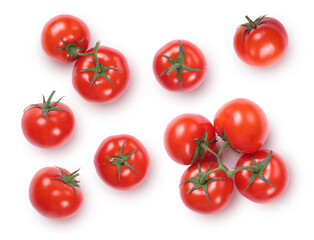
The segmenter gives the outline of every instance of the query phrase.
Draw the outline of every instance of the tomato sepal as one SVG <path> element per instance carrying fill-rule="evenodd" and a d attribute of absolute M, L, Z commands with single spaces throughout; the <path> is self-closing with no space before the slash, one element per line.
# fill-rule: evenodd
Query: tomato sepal
<path fill-rule="evenodd" d="M 208 194 L 207 187 L 208 184 L 225 178 L 219 177 L 221 178 L 211 178 L 213 179 L 208 178 L 209 172 L 210 166 L 211 168 L 211 162 L 204 173 L 202 173 L 201 168 L 199 162 L 198 164 L 198 176 L 189 178 L 181 183 L 180 182 L 180 186 L 185 183 L 187 182 L 191 182 L 195 185 L 185 194 L 189 194 L 192 191 L 197 189 L 202 188 L 207 199 L 210 204 L 211 202 Z"/>
<path fill-rule="evenodd" d="M 236 168 L 234 172 L 245 170 L 252 172 L 252 174 L 251 176 L 248 184 L 244 190 L 244 193 L 248 187 L 253 183 L 256 177 L 258 177 L 266 183 L 270 185 L 271 187 L 276 188 L 263 174 L 262 172 L 265 170 L 269 163 L 271 159 L 272 155 L 272 151 L 270 151 L 270 152 L 265 159 L 258 164 L 257 163 L 255 159 L 251 154 L 252 164 L 254 166 L 241 166 Z"/>
<path fill-rule="evenodd" d="M 64 96 L 60 98 L 59 99 L 59 100 L 52 104 L 51 103 L 52 98 L 55 93 L 55 90 L 53 90 L 53 91 L 50 95 L 47 101 L 46 100 L 44 94 L 43 97 L 43 106 L 39 104 L 31 104 L 24 109 L 24 113 L 29 107 L 34 106 L 35 106 L 41 109 L 43 115 L 49 122 L 48 113 L 50 111 L 54 111 L 52 110 L 67 112 L 67 110 L 63 110 L 65 109 L 55 107 L 62 99 Z"/>
<path fill-rule="evenodd" d="M 79 169 L 73 172 L 67 176 L 63 170 L 62 169 L 62 168 L 56 166 L 54 166 L 60 170 L 61 174 L 50 174 L 55 177 L 51 177 L 51 179 L 61 180 L 62 181 L 66 184 L 68 185 L 75 191 L 77 199 L 78 199 L 78 193 L 75 187 L 79 187 L 80 189 L 79 182 L 81 181 L 73 180 L 80 175 L 79 174 L 78 171 L 81 169 Z"/>
<path fill-rule="evenodd" d="M 100 41 L 97 41 L 93 52 L 89 53 L 81 54 L 84 55 L 90 55 L 94 56 L 94 59 L 92 59 L 94 63 L 95 67 L 93 68 L 83 69 L 78 72 L 78 73 L 85 72 L 94 72 L 94 75 L 90 85 L 89 88 L 91 88 L 91 87 L 97 79 L 100 76 L 104 77 L 107 80 L 114 86 L 115 86 L 111 79 L 109 78 L 105 72 L 110 69 L 117 70 L 121 70 L 121 69 L 114 67 L 106 67 L 99 63 L 97 54 L 99 46 L 100 46 Z"/>
<path fill-rule="evenodd" d="M 112 159 L 112 162 L 108 163 L 102 163 L 105 165 L 117 165 L 118 171 L 118 176 L 119 182 L 121 181 L 120 176 L 121 178 L 121 167 L 124 166 L 125 166 L 137 172 L 138 172 L 136 169 L 127 162 L 128 158 L 132 156 L 138 149 L 136 149 L 130 153 L 126 155 L 123 155 L 123 151 L 124 145 L 126 140 L 123 141 L 125 142 L 123 142 L 118 156 L 108 157 L 105 158 Z"/>
<path fill-rule="evenodd" d="M 201 156 L 201 160 L 199 161 L 202 161 L 204 157 L 205 151 L 206 149 L 203 147 L 206 146 L 206 147 L 217 142 L 217 139 L 216 141 L 214 136 L 214 140 L 208 141 L 204 140 L 207 138 L 208 134 L 209 133 L 205 132 L 204 133 L 201 138 L 202 139 L 194 139 L 196 146 L 193 157 L 191 164 L 194 164 L 196 160 L 199 156 Z"/>
<path fill-rule="evenodd" d="M 247 15 L 245 17 L 248 21 L 250 23 L 242 24 L 239 26 L 244 26 L 246 27 L 242 33 L 241 40 L 242 41 L 245 35 L 249 34 L 249 32 L 258 26 L 268 21 L 269 21 L 271 20 L 261 21 L 266 17 L 266 13 L 265 15 L 263 15 L 254 20 L 254 21 L 250 19 Z"/>
<path fill-rule="evenodd" d="M 221 153 L 223 149 L 224 150 L 225 147 L 230 146 L 235 152 L 239 153 L 243 153 L 244 152 L 237 149 L 232 145 L 228 139 L 226 132 L 226 126 L 223 133 L 216 127 L 216 131 L 218 132 L 218 136 L 225 142 L 224 147 L 220 149 L 220 151 Z M 221 155 L 219 154 L 218 154 L 219 156 Z"/>
<path fill-rule="evenodd" d="M 64 48 L 57 47 L 55 46 L 56 49 L 63 51 L 67 51 L 68 57 L 68 63 L 70 62 L 72 57 L 76 59 L 78 59 L 78 55 L 83 55 L 77 51 L 80 50 L 86 49 L 86 47 L 84 48 L 79 47 L 78 44 L 82 43 L 83 42 L 85 38 L 83 37 L 80 41 L 72 43 L 67 43 L 59 36 L 60 39 L 65 46 Z"/>

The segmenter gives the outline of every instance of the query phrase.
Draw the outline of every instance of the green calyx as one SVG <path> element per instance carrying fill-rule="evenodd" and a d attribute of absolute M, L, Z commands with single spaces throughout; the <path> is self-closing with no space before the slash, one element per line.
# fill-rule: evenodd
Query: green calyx
<path fill-rule="evenodd" d="M 275 188 L 269 180 L 264 177 L 263 172 L 265 170 L 269 163 L 271 159 L 272 155 L 272 151 L 270 151 L 270 152 L 265 159 L 258 164 L 257 163 L 253 156 L 251 155 L 252 162 L 252 166 L 241 166 L 236 168 L 235 171 L 240 171 L 245 169 L 251 171 L 252 173 L 248 184 L 244 190 L 244 191 L 253 183 L 256 178 L 257 177 L 258 177 L 262 180 L 268 184 L 272 187 Z"/>
<path fill-rule="evenodd" d="M 254 21 L 252 20 L 247 16 L 244 17 L 248 20 L 249 23 L 243 24 L 239 26 L 244 26 L 246 27 L 242 33 L 241 42 L 243 39 L 243 37 L 256 27 L 268 21 L 263 21 L 263 18 L 267 15 L 262 15 L 264 16 L 261 16 Z"/>
<path fill-rule="evenodd" d="M 110 69 L 116 70 L 120 70 L 120 69 L 115 67 L 111 67 L 103 66 L 103 65 L 99 63 L 97 54 L 99 46 L 100 46 L 100 42 L 99 40 L 96 44 L 96 45 L 93 52 L 91 53 L 86 53 L 89 55 L 93 55 L 94 57 L 94 59 L 92 59 L 94 63 L 94 67 L 92 68 L 84 69 L 79 71 L 78 73 L 85 72 L 94 72 L 94 75 L 91 83 L 89 87 L 89 88 L 92 86 L 99 76 L 102 76 L 114 86 L 114 84 L 108 76 L 107 77 L 106 71 Z"/>
<path fill-rule="evenodd" d="M 269 163 L 271 159 L 272 155 L 272 151 L 270 151 L 270 152 L 266 158 L 258 164 L 257 163 L 253 156 L 251 155 L 252 162 L 252 166 L 241 166 L 237 167 L 233 170 L 230 170 L 225 167 L 222 163 L 220 157 L 223 151 L 227 146 L 231 146 L 232 147 L 229 141 L 227 140 L 221 148 L 217 154 L 212 150 L 206 146 L 207 145 L 201 144 L 201 145 L 204 149 L 210 152 L 216 157 L 218 165 L 218 167 L 210 171 L 203 174 L 204 179 L 206 177 L 210 174 L 214 172 L 219 171 L 221 170 L 225 172 L 229 178 L 233 178 L 235 173 L 239 171 L 246 170 L 252 172 L 249 182 L 244 191 L 253 183 L 256 178 L 257 177 L 258 177 L 268 184 L 274 188 L 275 188 L 269 180 L 264 177 L 263 172 L 265 170 Z"/>
<path fill-rule="evenodd" d="M 51 103 L 52 98 L 55 93 L 55 89 L 50 95 L 47 101 L 46 100 L 44 94 L 43 97 L 43 106 L 38 104 L 32 104 L 27 107 L 26 107 L 24 111 L 29 107 L 31 106 L 35 106 L 41 109 L 43 115 L 49 122 L 48 113 L 50 111 L 62 111 L 67 112 L 66 110 L 56 107 L 56 105 L 60 102 L 63 97 L 62 96 L 59 100 L 52 104 Z"/>
<path fill-rule="evenodd" d="M 60 37 L 59 37 L 62 42 L 65 46 L 64 48 L 55 47 L 58 49 L 62 51 L 67 51 L 67 53 L 69 57 L 67 62 L 71 62 L 70 61 L 72 57 L 76 59 L 79 57 L 77 56 L 90 55 L 92 54 L 88 53 L 79 53 L 79 50 L 85 49 L 78 46 L 78 44 L 79 44 L 84 41 L 84 36 L 80 41 L 72 43 L 67 43 Z"/>
<path fill-rule="evenodd" d="M 78 171 L 81 169 L 79 169 L 67 176 L 63 170 L 61 168 L 57 167 L 55 168 L 58 168 L 60 170 L 61 174 L 51 174 L 55 177 L 51 177 L 51 179 L 61 180 L 62 181 L 66 184 L 68 185 L 75 191 L 77 199 L 78 199 L 78 193 L 76 189 L 76 187 L 80 187 L 78 183 L 80 182 L 76 180 L 73 180 L 79 175 Z"/>
<path fill-rule="evenodd" d="M 202 142 L 201 147 L 208 151 L 217 158 L 218 167 L 208 172 L 204 173 L 204 178 L 206 177 L 210 174 L 214 172 L 222 170 L 223 171 L 227 174 L 228 177 L 233 178 L 234 174 L 234 172 L 229 170 L 223 165 L 221 160 L 220 157 L 223 151 L 226 147 L 230 146 L 230 145 L 229 141 L 226 141 L 219 151 L 218 154 L 216 153 L 211 149 L 203 143 Z"/>
<path fill-rule="evenodd" d="M 206 141 L 208 134 L 209 133 L 205 132 L 204 133 L 201 139 L 195 139 L 194 141 L 196 144 L 196 146 L 193 157 L 191 164 L 193 164 L 199 156 L 201 156 L 201 160 L 199 161 L 202 161 L 204 157 L 205 150 L 203 146 L 203 145 L 208 146 L 218 141 L 214 139 L 210 141 Z"/>
<path fill-rule="evenodd" d="M 180 89 L 182 92 L 182 70 L 189 71 L 204 71 L 201 69 L 193 68 L 187 67 L 189 66 L 184 65 L 185 57 L 184 49 L 181 41 L 179 39 L 179 51 L 177 56 L 176 59 L 174 59 L 166 55 L 162 54 L 161 56 L 165 57 L 166 59 L 170 61 L 172 65 L 163 71 L 159 76 L 160 77 L 167 72 L 167 75 L 169 75 L 175 70 L 177 74 L 180 84 Z"/>
<path fill-rule="evenodd" d="M 118 175 L 119 181 L 120 183 L 121 171 L 121 167 L 124 166 L 125 166 L 137 172 L 139 172 L 127 162 L 128 158 L 132 156 L 138 149 L 137 149 L 126 155 L 123 155 L 123 151 L 124 145 L 126 140 L 125 140 L 122 145 L 118 156 L 108 157 L 105 158 L 111 159 L 113 160 L 109 163 L 103 163 L 106 165 L 116 165 L 118 169 Z"/>
<path fill-rule="evenodd" d="M 197 189 L 202 188 L 206 197 L 210 204 L 211 202 L 208 194 L 207 185 L 211 183 L 225 178 L 208 178 L 208 175 L 212 172 L 210 171 L 209 171 L 211 164 L 211 162 L 204 173 L 202 173 L 201 168 L 199 163 L 198 166 L 198 176 L 196 177 L 192 177 L 184 181 L 180 184 L 180 186 L 185 183 L 187 182 L 191 182 L 195 185 L 186 193 L 188 194 L 192 191 Z"/>

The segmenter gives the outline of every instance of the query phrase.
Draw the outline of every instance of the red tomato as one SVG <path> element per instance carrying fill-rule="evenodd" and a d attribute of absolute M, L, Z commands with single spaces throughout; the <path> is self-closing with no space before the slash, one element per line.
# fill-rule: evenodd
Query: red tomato
<path fill-rule="evenodd" d="M 206 59 L 201 51 L 197 46 L 190 42 L 185 40 L 176 40 L 169 42 L 160 49 L 157 52 L 154 57 L 153 64 L 153 70 L 156 78 L 161 85 L 165 88 L 171 91 L 184 91 L 182 92 L 190 91 L 198 87 L 203 81 L 205 77 L 207 69 L 206 63 Z"/>
<path fill-rule="evenodd" d="M 220 135 L 224 134 L 229 141 L 232 146 L 237 150 L 244 153 L 253 153 L 260 149 L 266 140 L 268 133 L 268 122 L 265 114 L 261 108 L 257 104 L 247 99 L 239 98 L 228 102 L 221 107 L 216 114 L 214 121 L 214 125 L 218 134 Z"/>
<path fill-rule="evenodd" d="M 197 144 L 195 141 L 195 139 L 201 140 L 204 133 L 207 133 L 207 137 L 203 141 L 215 141 L 211 144 L 206 144 L 210 149 L 214 149 L 215 145 L 216 137 L 215 130 L 213 126 L 208 119 L 198 114 L 182 114 L 173 119 L 168 125 L 165 131 L 164 136 L 164 145 L 167 152 L 170 157 L 176 162 L 180 164 L 187 165 L 191 164 L 194 158 L 194 162 L 199 162 L 202 158 L 202 153 L 204 158 L 206 158 L 210 155 L 210 151 L 205 151 L 200 148 L 195 160 L 194 155 L 197 150 Z"/>
<path fill-rule="evenodd" d="M 112 187 L 121 190 L 128 190 L 134 188 L 143 182 L 148 173 L 150 162 L 148 153 L 140 141 L 129 135 L 115 135 L 107 138 L 101 143 L 94 157 L 94 162 L 96 170 L 100 178 L 106 183 Z"/>
<path fill-rule="evenodd" d="M 74 131 L 75 121 L 73 113 L 71 109 L 66 105 L 60 102 L 61 98 L 56 102 L 50 102 L 53 95 L 55 91 L 53 91 L 49 98 L 47 102 L 44 98 L 44 103 L 34 104 L 30 105 L 26 110 L 23 115 L 21 123 L 23 133 L 27 140 L 32 144 L 39 147 L 44 148 L 56 148 L 61 146 L 68 142 L 72 136 Z"/>
<path fill-rule="evenodd" d="M 76 214 L 79 210 L 84 200 L 82 192 L 78 185 L 78 181 L 74 178 L 78 176 L 77 171 L 71 174 L 66 169 L 54 167 L 45 167 L 40 170 L 36 173 L 31 181 L 29 189 L 29 196 L 31 203 L 36 210 L 42 215 L 49 218 L 60 219 L 69 218 Z"/>
<path fill-rule="evenodd" d="M 235 34 L 233 43 L 235 51 L 242 61 L 252 66 L 261 67 L 266 67 L 271 66 L 278 62 L 284 55 L 286 51 L 288 43 L 288 38 L 287 33 L 283 25 L 277 20 L 273 18 L 263 16 L 253 21 L 247 17 L 249 23 L 244 24 L 240 26 L 237 30 Z"/>
<path fill-rule="evenodd" d="M 96 70 L 95 61 L 94 57 L 88 56 L 83 56 L 79 58 L 74 67 L 72 77 L 72 82 L 75 89 L 85 100 L 98 103 L 107 103 L 112 102 L 119 98 L 124 93 L 128 86 L 130 77 L 128 64 L 123 54 L 116 50 L 105 46 L 100 46 L 97 51 L 97 55 L 100 66 L 99 70 Z M 88 52 L 93 52 L 95 48 L 91 48 Z"/>
<path fill-rule="evenodd" d="M 58 15 L 47 22 L 42 30 L 41 41 L 42 46 L 47 55 L 59 62 L 64 63 L 68 62 L 72 62 L 80 56 L 76 53 L 84 53 L 87 49 L 90 39 L 90 33 L 88 28 L 86 24 L 80 19 L 74 16 L 68 15 Z"/>
<path fill-rule="evenodd" d="M 280 156 L 273 152 L 271 156 L 269 150 L 260 150 L 251 155 L 245 154 L 241 156 L 236 165 L 236 167 L 245 166 L 254 166 L 252 157 L 254 158 L 256 163 L 258 166 L 257 171 L 253 173 L 248 170 L 243 170 L 236 172 L 234 178 L 235 184 L 240 193 L 245 197 L 255 202 L 259 203 L 263 203 L 270 202 L 276 199 L 282 195 L 285 191 L 287 187 L 289 177 L 287 168 L 284 162 Z M 270 162 L 266 166 L 266 162 L 263 163 L 261 162 L 266 159 Z M 265 158 L 269 155 L 270 160 Z M 250 185 L 250 180 L 253 181 Z M 267 180 L 263 180 L 264 177 Z"/>
<path fill-rule="evenodd" d="M 213 213 L 219 211 L 223 209 L 227 206 L 231 199 L 233 191 L 233 180 L 227 176 L 227 174 L 221 170 L 210 174 L 205 178 L 206 182 L 202 184 L 200 181 L 201 178 L 204 173 L 212 170 L 218 167 L 218 163 L 205 160 L 200 163 L 200 170 L 198 164 L 194 164 L 188 167 L 181 177 L 180 194 L 182 200 L 185 205 L 192 210 L 196 212 L 206 214 Z"/>

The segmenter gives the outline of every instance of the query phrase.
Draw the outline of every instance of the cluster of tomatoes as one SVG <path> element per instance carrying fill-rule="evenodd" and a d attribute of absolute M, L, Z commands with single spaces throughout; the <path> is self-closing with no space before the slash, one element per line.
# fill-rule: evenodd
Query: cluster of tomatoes
<path fill-rule="evenodd" d="M 173 160 L 180 164 L 186 165 L 190 165 L 181 177 L 180 192 L 181 198 L 185 205 L 196 212 L 205 213 L 210 213 L 222 210 L 227 206 L 230 201 L 232 196 L 234 183 L 241 194 L 247 198 L 255 202 L 261 203 L 273 201 L 283 194 L 288 184 L 288 173 L 286 165 L 279 155 L 272 151 L 265 149 L 260 150 L 266 140 L 268 133 L 268 124 L 266 116 L 262 109 L 255 103 L 247 99 L 239 98 L 228 102 L 219 109 L 215 116 L 213 125 L 207 118 L 198 114 L 184 114 L 175 118 L 168 124 L 164 136 L 164 142 L 167 153 Z M 233 170 L 229 170 L 222 162 L 222 152 L 229 146 L 237 152 L 242 154 Z M 214 151 L 217 140 L 217 136 L 225 142 L 217 153 Z M 215 158 L 216 162 L 211 159 L 211 154 Z"/>
<path fill-rule="evenodd" d="M 268 126 L 265 114 L 256 104 L 246 99 L 235 99 L 222 107 L 216 114 L 213 126 L 205 117 L 195 114 L 184 114 L 171 121 L 166 130 L 164 140 L 166 150 L 171 158 L 180 164 L 191 165 L 182 176 L 180 188 L 182 201 L 190 208 L 198 212 L 209 213 L 223 209 L 231 199 L 233 188 L 233 179 L 241 194 L 256 202 L 263 202 L 273 200 L 282 194 L 287 186 L 288 174 L 284 162 L 276 153 L 268 150 L 259 150 L 267 138 Z M 42 31 L 42 46 L 47 55 L 56 60 L 63 63 L 75 62 L 72 75 L 72 81 L 74 88 L 85 100 L 96 103 L 107 103 L 117 100 L 127 89 L 130 79 L 128 63 L 122 53 L 114 49 L 96 43 L 94 48 L 87 50 L 90 40 L 90 33 L 86 24 L 79 18 L 69 15 L 59 15 L 47 22 Z M 117 135 L 108 137 L 101 143 L 94 157 L 94 164 L 99 177 L 110 186 L 122 190 L 134 188 L 144 181 L 150 166 L 149 155 L 141 142 L 131 135 Z M 77 213 L 83 202 L 83 194 L 76 179 L 79 175 L 78 170 L 71 173 L 62 167 L 46 167 L 37 172 L 30 183 L 29 192 L 30 201 L 36 210 L 43 215 L 50 218 L 67 218 Z M 153 61 L 153 70 L 156 78 L 161 85 L 171 91 L 191 91 L 200 85 L 205 78 L 207 69 L 204 55 L 196 45 L 185 40 L 176 40 L 168 43 L 156 52 Z M 47 99 L 43 96 L 43 102 L 29 105 L 25 110 L 22 119 L 22 130 L 27 140 L 34 145 L 43 148 L 56 148 L 62 146 L 71 139 L 75 126 L 74 114 L 66 104 L 61 103 L 62 97 L 53 102 L 54 90 Z M 236 52 L 241 59 L 250 65 L 263 67 L 272 65 L 279 61 L 284 54 L 287 44 L 287 34 L 282 24 L 275 19 L 263 16 L 253 21 L 247 17 L 249 22 L 240 26 L 235 34 L 234 45 Z M 239 160 L 234 170 L 229 170 L 222 164 L 221 154 L 227 146 L 243 154 Z M 214 150 L 218 136 L 226 142 L 217 154 Z M 217 161 L 207 160 L 211 154 Z"/>

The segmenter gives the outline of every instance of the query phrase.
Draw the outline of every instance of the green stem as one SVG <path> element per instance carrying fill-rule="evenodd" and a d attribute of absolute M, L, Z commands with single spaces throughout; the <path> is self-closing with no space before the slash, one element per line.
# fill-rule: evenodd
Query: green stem
<path fill-rule="evenodd" d="M 206 181 L 208 176 L 212 173 L 222 170 L 224 171 L 222 167 L 220 166 L 218 166 L 218 167 L 214 169 L 203 174 L 203 175 L 200 180 L 200 184 L 202 185 L 205 184 Z"/>
<path fill-rule="evenodd" d="M 100 41 L 97 41 L 97 42 L 94 49 L 93 53 L 95 60 L 95 64 L 96 70 L 97 72 L 101 72 L 101 68 L 99 63 L 97 54 L 99 46 L 100 46 Z"/>
<path fill-rule="evenodd" d="M 239 171 L 246 170 L 248 170 L 254 173 L 257 173 L 261 170 L 257 167 L 259 166 L 240 166 L 236 168 L 232 171 L 233 173 L 234 174 Z"/>
<path fill-rule="evenodd" d="M 223 151 L 226 147 L 230 145 L 230 143 L 227 139 L 224 144 L 221 148 L 218 153 L 219 158 L 220 157 Z"/>
<path fill-rule="evenodd" d="M 120 164 L 123 164 L 124 162 L 124 160 L 123 159 L 118 157 L 114 157 L 113 159 L 112 157 L 112 161 L 116 161 Z"/>
<path fill-rule="evenodd" d="M 203 143 L 201 145 L 202 148 L 208 151 L 216 157 L 218 161 L 219 156 L 211 149 Z"/>
<path fill-rule="evenodd" d="M 77 52 L 76 54 L 80 56 L 89 56 L 94 54 L 94 52 L 82 53 Z"/>
<path fill-rule="evenodd" d="M 218 165 L 218 167 L 214 169 L 203 174 L 203 175 L 200 180 L 200 184 L 204 184 L 207 178 L 210 174 L 221 170 L 225 172 L 229 178 L 233 178 L 235 173 L 239 171 L 246 170 L 256 174 L 260 172 L 260 168 L 257 166 L 240 166 L 234 169 L 235 170 L 230 170 L 222 164 L 220 157 L 223 151 L 227 146 L 231 145 L 229 141 L 227 139 L 226 141 L 217 154 L 211 149 L 203 143 L 200 146 L 204 149 L 208 151 L 216 157 Z"/>
<path fill-rule="evenodd" d="M 170 67 L 167 73 L 167 75 L 170 75 L 172 71 L 176 70 L 180 68 L 181 68 L 181 64 L 180 63 L 176 63 Z"/>
<path fill-rule="evenodd" d="M 223 150 L 224 149 L 230 144 L 225 144 L 229 141 L 226 141 L 226 142 L 222 147 L 220 150 L 218 155 L 211 149 L 206 146 L 205 144 L 201 144 L 201 147 L 205 149 L 211 153 L 216 157 L 218 165 L 218 168 L 212 170 L 204 174 L 205 175 L 206 175 L 205 177 L 203 176 L 206 181 L 207 176 L 212 173 L 220 170 L 224 171 L 228 176 L 228 177 L 232 177 L 233 176 L 233 172 L 231 171 L 223 165 L 221 160 L 220 157 L 221 154 Z"/>

